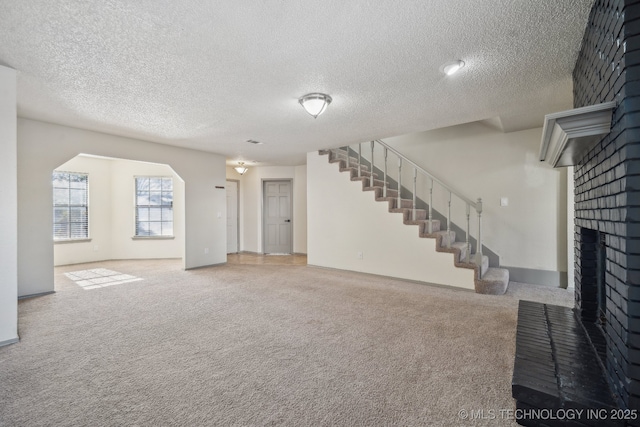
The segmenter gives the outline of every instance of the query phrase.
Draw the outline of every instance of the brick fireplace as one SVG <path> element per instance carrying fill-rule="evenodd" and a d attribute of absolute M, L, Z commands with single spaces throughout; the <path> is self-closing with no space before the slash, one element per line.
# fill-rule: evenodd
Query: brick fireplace
<path fill-rule="evenodd" d="M 617 403 L 621 408 L 640 409 L 640 2 L 628 0 L 596 0 L 591 13 L 573 75 L 574 85 L 574 104 L 576 108 L 615 100 L 611 131 L 578 161 L 574 171 L 575 193 L 575 310 L 601 356 L 606 376 Z"/>
<path fill-rule="evenodd" d="M 621 414 L 632 415 L 620 420 L 599 420 L 584 418 L 573 421 L 572 425 L 620 425 L 640 426 L 640 291 L 640 0 L 595 0 L 573 73 L 575 109 L 613 103 L 611 126 L 604 135 L 590 141 L 590 145 L 573 158 L 575 195 L 575 309 L 520 301 L 513 383 L 513 393 L 517 407 L 526 410 L 540 408 L 563 410 L 567 408 L 621 410 Z M 563 421 L 552 425 L 542 419 L 518 419 L 521 424 L 534 426 L 565 425 Z"/>

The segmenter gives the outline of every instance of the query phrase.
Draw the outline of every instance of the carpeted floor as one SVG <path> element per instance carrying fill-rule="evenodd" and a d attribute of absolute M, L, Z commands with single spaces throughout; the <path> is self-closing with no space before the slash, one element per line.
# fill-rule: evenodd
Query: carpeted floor
<path fill-rule="evenodd" d="M 56 268 L 56 294 L 20 301 L 19 310 L 20 343 L 0 348 L 0 426 L 243 426 L 248 425 L 331 426 L 515 426 L 505 410 L 515 410 L 510 391 L 518 299 L 523 298 L 572 306 L 571 291 L 513 283 L 505 296 L 492 296 L 359 274 L 297 265 L 250 265 L 234 264 L 182 272 L 179 261 L 119 261 Z M 105 269 L 142 279 L 86 289 L 64 274 L 89 269 Z M 473 420 L 459 417 L 462 410 L 471 415 Z"/>

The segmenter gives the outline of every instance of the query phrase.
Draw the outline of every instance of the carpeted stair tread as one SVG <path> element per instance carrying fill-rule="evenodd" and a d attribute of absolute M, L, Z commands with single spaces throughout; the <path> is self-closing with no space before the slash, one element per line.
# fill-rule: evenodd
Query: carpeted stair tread
<path fill-rule="evenodd" d="M 330 155 L 329 158 L 329 163 L 338 163 L 342 166 L 341 167 L 345 168 L 347 167 L 346 156 L 340 156 Z M 358 163 L 357 158 L 351 157 L 350 158 L 349 165 L 347 166 L 351 167 L 355 167 L 357 169 L 359 164 Z M 361 170 L 369 170 L 369 166 L 363 164 L 360 166 Z"/>
<path fill-rule="evenodd" d="M 332 156 L 333 158 L 337 158 L 343 160 L 347 159 L 346 158 L 346 153 L 344 152 L 336 152 L 338 153 L 333 153 Z M 350 155 L 349 158 L 351 163 L 352 162 L 356 163 L 358 162 L 358 158 L 354 156 Z"/>
<path fill-rule="evenodd" d="M 387 188 L 386 197 L 393 197 L 397 198 L 398 191 L 393 189 Z M 383 188 L 378 187 L 380 191 L 380 197 L 385 197 L 383 193 Z"/>
<path fill-rule="evenodd" d="M 428 230 L 428 226 L 429 220 L 425 218 L 426 219 L 419 219 L 413 220 L 411 218 L 403 222 L 408 225 L 424 225 L 425 231 L 426 233 Z M 440 231 L 439 226 L 440 228 L 440 221 L 435 219 L 431 221 L 432 223 L 433 232 L 436 233 L 434 232 Z M 437 230 L 435 229 L 438 228 Z"/>
<path fill-rule="evenodd" d="M 441 222 L 438 220 L 432 220 L 432 233 L 429 233 L 429 222 L 425 214 L 425 219 L 414 221 L 424 225 L 420 228 L 420 237 L 433 237 L 433 233 L 441 232 Z M 407 224 L 411 224 L 414 222 L 410 220 L 405 222 Z"/>
<path fill-rule="evenodd" d="M 392 213 L 403 213 L 403 221 L 406 222 L 412 220 L 413 216 L 412 214 L 413 210 L 408 208 L 393 208 L 388 211 Z M 427 219 L 427 211 L 420 209 L 416 209 L 416 220 Z"/>
<path fill-rule="evenodd" d="M 371 186 L 370 179 L 368 179 L 364 180 L 364 178 L 352 178 L 352 180 L 354 180 L 363 179 L 363 188 L 365 187 L 369 187 Z M 382 187 L 384 183 L 383 181 L 378 179 L 374 179 L 373 186 L 374 187 Z"/>
<path fill-rule="evenodd" d="M 371 172 L 363 170 L 360 171 L 360 175 L 358 175 L 358 168 L 354 168 L 352 167 L 348 169 L 351 169 L 352 176 L 358 177 L 357 176 L 365 177 L 369 177 L 371 176 Z M 379 177 L 377 173 L 373 173 L 374 179 Z"/>
<path fill-rule="evenodd" d="M 320 154 L 329 154 L 329 163 L 336 163 L 340 162 L 344 165 L 344 169 L 347 169 L 346 158 L 346 153 L 341 151 L 336 152 L 332 150 L 320 150 Z M 358 169 L 359 161 L 358 157 L 350 156 L 349 159 L 349 163 L 348 167 Z M 360 167 L 362 171 L 369 171 L 369 166 L 362 164 Z"/>
<path fill-rule="evenodd" d="M 332 160 L 337 160 L 344 161 L 346 164 L 346 156 L 343 152 L 341 155 L 335 155 L 331 156 Z M 349 158 L 349 162 L 350 166 L 354 166 L 354 164 L 357 168 L 358 162 L 358 158 L 356 157 L 350 156 Z M 364 165 L 362 165 L 362 167 L 367 167 Z"/>
<path fill-rule="evenodd" d="M 440 247 L 445 248 L 447 248 L 449 245 L 454 243 L 456 234 L 455 231 L 448 231 L 444 230 L 442 231 L 434 232 L 433 234 L 437 236 L 440 240 Z"/>
<path fill-rule="evenodd" d="M 501 268 L 488 268 L 486 272 L 480 280 L 476 280 L 476 292 L 484 294 L 501 295 L 505 293 L 509 282 L 509 270 Z"/>
<path fill-rule="evenodd" d="M 358 168 L 358 164 L 350 163 L 347 167 L 346 160 L 335 159 L 328 162 L 333 163 L 338 163 L 340 167 L 340 171 L 345 171 L 351 169 L 355 169 L 357 172 Z M 368 166 L 363 165 L 360 167 L 361 171 L 369 171 L 369 170 Z"/>
<path fill-rule="evenodd" d="M 378 201 L 386 201 L 388 202 L 391 209 L 394 209 L 398 207 L 398 201 L 397 197 L 392 197 L 386 196 L 388 197 L 379 197 L 375 199 Z M 411 209 L 413 206 L 413 200 L 403 199 L 401 201 L 401 208 L 406 208 Z"/>
<path fill-rule="evenodd" d="M 458 262 L 461 263 L 466 262 L 465 259 L 467 252 L 469 249 L 469 245 L 465 242 L 455 242 L 450 246 L 453 248 L 460 251 L 459 254 Z M 471 257 L 469 261 L 472 261 Z"/>
<path fill-rule="evenodd" d="M 384 192 L 384 187 L 380 186 L 374 186 L 372 187 L 368 186 L 363 189 L 366 191 L 374 191 L 376 196 L 376 198 L 389 197 L 396 197 L 397 199 L 397 190 L 392 189 L 387 187 L 387 193 L 385 197 Z"/>
<path fill-rule="evenodd" d="M 489 269 L 489 261 L 488 256 L 484 255 L 482 257 L 482 262 L 481 266 L 480 277 L 482 277 L 486 274 Z M 470 258 L 475 264 L 476 257 L 476 253 L 472 253 Z"/>
<path fill-rule="evenodd" d="M 467 248 L 468 246 L 469 245 L 465 242 L 455 242 L 450 246 L 460 249 Z M 435 220 L 434 221 L 435 223 Z"/>

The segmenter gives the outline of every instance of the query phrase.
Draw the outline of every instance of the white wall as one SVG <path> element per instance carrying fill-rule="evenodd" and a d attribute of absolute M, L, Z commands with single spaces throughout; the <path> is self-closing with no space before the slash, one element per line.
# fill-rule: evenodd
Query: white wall
<path fill-rule="evenodd" d="M 184 212 L 185 234 L 183 266 L 187 268 L 226 263 L 226 195 L 224 190 L 214 188 L 225 185 L 225 160 L 223 156 L 106 134 L 19 118 L 17 131 L 18 149 L 18 212 L 20 219 L 18 226 L 18 278 L 19 296 L 53 291 L 52 197 L 51 186 L 51 173 L 55 168 L 82 153 L 115 158 L 144 161 L 169 165 L 185 182 L 185 208 Z"/>
<path fill-rule="evenodd" d="M 58 242 L 54 244 L 54 265 L 61 265 L 115 259 L 167 258 L 181 258 L 184 250 L 184 184 L 181 179 L 169 166 L 144 162 L 84 156 L 80 155 L 59 166 L 57 170 L 89 174 L 89 242 Z M 134 208 L 134 176 L 172 176 L 174 185 L 174 239 L 148 240 L 134 240 L 135 215 Z"/>
<path fill-rule="evenodd" d="M 242 177 L 231 167 L 227 167 L 227 179 L 240 179 L 240 251 L 262 253 L 262 181 L 270 179 L 293 180 L 293 216 L 292 220 L 293 234 L 293 252 L 307 254 L 307 196 L 306 165 L 299 166 L 271 166 L 251 167 Z"/>
<path fill-rule="evenodd" d="M 18 293 L 17 258 L 18 242 L 17 229 L 18 219 L 17 196 L 17 160 L 16 137 L 16 71 L 0 65 L 0 194 L 2 199 L 3 207 L 0 211 L 0 258 L 2 262 L 2 268 L 0 268 L 0 345 L 16 342 L 18 338 L 17 323 L 17 303 Z"/>
<path fill-rule="evenodd" d="M 503 133 L 479 122 L 441 129 L 386 139 L 385 141 L 418 164 L 473 200 L 479 197 L 483 198 L 483 240 L 485 245 L 500 255 L 502 266 L 546 272 L 567 272 L 566 170 L 552 168 L 537 159 L 541 137 L 542 128 L 509 133 Z M 461 226 L 465 224 L 464 209 L 459 209 L 454 215 L 454 222 Z M 508 197 L 508 207 L 500 207 L 500 197 Z"/>
<path fill-rule="evenodd" d="M 375 274 L 469 289 L 474 289 L 474 269 L 455 268 L 453 254 L 436 252 L 435 239 L 419 238 L 417 226 L 404 225 L 402 215 L 388 213 L 388 203 L 375 201 L 373 192 L 362 192 L 362 182 L 350 180 L 348 173 L 339 173 L 337 164 L 329 164 L 327 156 L 312 152 L 307 155 L 308 217 L 308 264 L 313 265 Z M 360 251 L 363 255 L 362 259 L 357 258 Z"/>
<path fill-rule="evenodd" d="M 307 165 L 295 166 L 294 185 L 293 191 L 294 197 L 293 215 L 294 219 L 293 230 L 293 252 L 307 254 Z"/>

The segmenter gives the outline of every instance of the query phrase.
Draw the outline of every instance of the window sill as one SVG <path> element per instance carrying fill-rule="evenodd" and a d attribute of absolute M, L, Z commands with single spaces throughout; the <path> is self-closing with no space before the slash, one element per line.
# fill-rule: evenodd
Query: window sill
<path fill-rule="evenodd" d="M 93 240 L 90 238 L 84 238 L 80 239 L 72 239 L 58 240 L 54 240 L 54 244 L 62 244 L 79 243 L 90 242 Z"/>
<path fill-rule="evenodd" d="M 133 235 L 132 240 L 171 240 L 175 239 L 175 236 L 134 236 Z"/>

